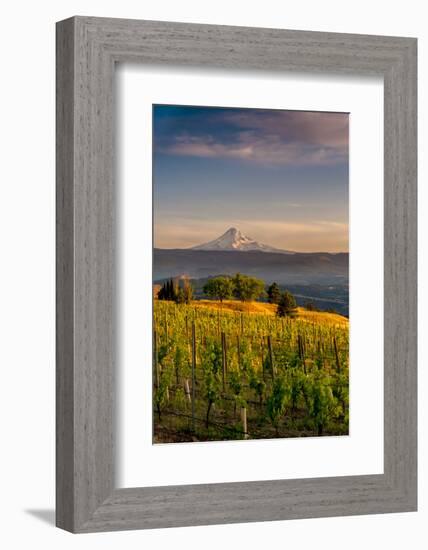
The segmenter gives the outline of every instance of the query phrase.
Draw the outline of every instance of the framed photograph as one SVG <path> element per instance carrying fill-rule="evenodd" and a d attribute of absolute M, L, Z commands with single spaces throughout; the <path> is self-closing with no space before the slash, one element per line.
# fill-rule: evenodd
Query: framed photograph
<path fill-rule="evenodd" d="M 57 23 L 57 525 L 73 533 L 412 511 L 417 508 L 416 235 L 416 39 L 81 17 Z"/>
<path fill-rule="evenodd" d="M 167 105 L 153 105 L 153 163 L 154 217 L 153 294 L 154 391 L 152 395 L 154 424 L 153 443 L 281 438 L 349 434 L 348 233 L 348 113 Z M 242 233 L 241 229 L 251 232 L 269 244 Z"/>

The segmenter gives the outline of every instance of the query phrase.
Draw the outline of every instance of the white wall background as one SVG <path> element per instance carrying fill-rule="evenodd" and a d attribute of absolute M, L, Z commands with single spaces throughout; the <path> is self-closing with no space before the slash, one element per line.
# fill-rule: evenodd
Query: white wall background
<path fill-rule="evenodd" d="M 418 513 L 393 515 L 307 520 L 243 525 L 219 526 L 74 536 L 53 528 L 54 486 L 54 92 L 54 22 L 74 14 L 314 30 L 414 36 L 419 37 L 420 213 L 420 249 L 424 246 L 422 237 L 427 228 L 426 216 L 422 215 L 427 206 L 427 162 L 423 155 L 427 153 L 428 91 L 428 35 L 423 2 L 412 0 L 406 2 L 354 0 L 304 0 L 296 2 L 265 0 L 261 3 L 246 0 L 202 2 L 197 0 L 173 0 L 137 2 L 130 0 L 71 0 L 64 2 L 45 0 L 37 2 L 16 0 L 3 5 L 1 13 L 1 40 L 0 133 L 1 144 L 0 253 L 0 361 L 2 378 L 0 388 L 0 453 L 1 469 L 0 516 L 1 520 L 0 541 L 3 548 L 35 547 L 44 549 L 151 548 L 201 548 L 242 547 L 253 549 L 268 545 L 300 549 L 325 548 L 333 550 L 386 547 L 390 549 L 425 547 L 428 516 L 428 486 L 425 465 L 428 461 L 427 432 L 428 405 L 426 399 L 428 375 L 421 367 L 419 383 L 420 403 L 420 504 Z M 426 280 L 428 273 L 425 247 L 420 256 L 420 281 Z M 421 306 L 420 341 L 428 329 L 426 316 Z M 427 363 L 428 352 L 420 345 L 420 365 Z M 426 287 L 421 285 L 419 294 L 423 305 L 427 299 Z"/>

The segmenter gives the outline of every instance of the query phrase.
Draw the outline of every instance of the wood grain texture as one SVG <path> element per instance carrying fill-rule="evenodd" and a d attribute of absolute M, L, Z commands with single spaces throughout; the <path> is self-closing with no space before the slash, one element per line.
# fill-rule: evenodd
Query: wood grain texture
<path fill-rule="evenodd" d="M 56 521 L 58 526 L 72 531 L 74 524 L 74 460 L 73 456 L 74 444 L 73 430 L 74 414 L 74 351 L 73 346 L 74 324 L 73 306 L 74 286 L 73 274 L 74 258 L 73 228 L 74 224 L 74 187 L 73 183 L 74 141 L 74 23 L 58 25 L 56 48 L 57 63 L 56 82 L 57 101 L 56 118 L 56 298 L 56 475 Z"/>
<path fill-rule="evenodd" d="M 75 17 L 57 24 L 57 525 L 72 532 L 83 532 L 274 520 L 295 518 L 408 511 L 416 510 L 417 493 L 416 402 L 416 245 L 416 40 L 411 38 L 353 35 L 159 22 Z M 115 214 L 113 104 L 115 61 L 147 64 L 180 65 L 251 71 L 335 72 L 340 74 L 383 75 L 385 94 L 385 208 L 385 306 L 384 475 L 377 475 L 186 486 L 114 489 L 115 255 Z"/>

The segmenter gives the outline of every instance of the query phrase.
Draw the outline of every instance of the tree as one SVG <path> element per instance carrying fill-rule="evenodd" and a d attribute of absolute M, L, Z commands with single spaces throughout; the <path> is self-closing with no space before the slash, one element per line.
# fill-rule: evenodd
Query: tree
<path fill-rule="evenodd" d="M 294 315 L 297 307 L 295 298 L 290 292 L 286 290 L 286 291 L 282 293 L 279 303 L 278 302 L 277 314 L 279 317 L 292 316 Z"/>
<path fill-rule="evenodd" d="M 236 298 L 242 301 L 248 301 L 255 300 L 261 296 L 264 292 L 265 285 L 263 281 L 259 279 L 237 273 L 232 280 L 234 287 L 233 293 Z"/>
<path fill-rule="evenodd" d="M 183 288 L 179 287 L 176 293 L 175 299 L 175 303 L 178 304 L 183 304 L 185 303 L 185 299 L 184 292 Z"/>
<path fill-rule="evenodd" d="M 192 301 L 193 297 L 193 288 L 188 279 L 187 278 L 183 280 L 183 285 L 178 285 L 175 291 L 175 296 L 174 301 L 178 304 L 188 304 Z"/>
<path fill-rule="evenodd" d="M 278 304 L 280 300 L 281 296 L 281 293 L 279 287 L 276 282 L 273 282 L 268 288 L 267 292 L 268 298 L 268 302 L 272 304 Z"/>
<path fill-rule="evenodd" d="M 203 288 L 203 291 L 207 296 L 218 299 L 221 303 L 225 299 L 231 298 L 233 291 L 233 283 L 231 277 L 225 277 L 222 276 L 209 279 Z"/>
<path fill-rule="evenodd" d="M 172 301 L 176 301 L 178 289 L 178 284 L 177 286 L 173 279 L 170 279 L 169 284 L 169 289 L 168 294 L 169 298 L 168 299 Z"/>
<path fill-rule="evenodd" d="M 166 296 L 166 287 L 165 283 L 163 283 L 157 295 L 157 298 L 160 300 L 164 300 L 166 299 L 165 294 Z"/>
<path fill-rule="evenodd" d="M 158 298 L 159 300 L 163 300 L 176 301 L 177 299 L 177 292 L 178 290 L 172 279 L 170 279 L 163 284 L 158 294 Z"/>
<path fill-rule="evenodd" d="M 168 296 L 169 286 L 168 282 L 164 282 L 158 294 L 158 299 L 161 300 L 168 300 Z"/>
<path fill-rule="evenodd" d="M 186 280 L 185 278 L 183 285 L 183 287 L 184 303 L 189 304 L 193 299 L 193 287 L 187 278 Z"/>

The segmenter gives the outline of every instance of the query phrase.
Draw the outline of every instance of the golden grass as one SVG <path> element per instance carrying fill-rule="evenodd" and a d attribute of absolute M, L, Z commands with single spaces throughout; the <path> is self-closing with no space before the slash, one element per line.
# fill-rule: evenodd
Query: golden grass
<path fill-rule="evenodd" d="M 223 302 L 211 300 L 197 300 L 192 303 L 192 307 L 203 308 L 208 308 L 218 310 L 225 312 L 242 312 L 252 314 L 263 314 L 273 316 L 276 314 L 277 305 L 261 302 L 242 302 L 235 300 L 224 300 Z M 336 313 L 310 311 L 298 306 L 295 318 L 312 323 L 325 323 L 335 325 L 348 326 L 349 322 L 348 318 Z"/>
<path fill-rule="evenodd" d="M 243 302 L 236 300 L 224 300 L 223 302 L 212 300 L 198 300 L 191 303 L 193 307 L 209 308 L 226 312 L 241 312 L 259 314 L 265 314 L 274 315 L 276 310 L 276 306 L 272 304 L 257 302 Z"/>
<path fill-rule="evenodd" d="M 321 323 L 325 322 L 331 324 L 344 326 L 345 327 L 349 325 L 349 320 L 348 318 L 336 313 L 309 311 L 304 308 L 300 307 L 298 309 L 298 318 L 313 323 Z"/>

